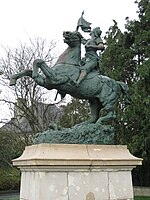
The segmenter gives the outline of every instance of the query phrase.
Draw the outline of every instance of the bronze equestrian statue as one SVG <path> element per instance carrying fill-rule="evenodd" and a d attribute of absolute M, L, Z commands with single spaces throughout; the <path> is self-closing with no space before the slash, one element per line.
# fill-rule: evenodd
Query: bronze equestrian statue
<path fill-rule="evenodd" d="M 59 57 L 56 63 L 52 68 L 48 67 L 44 61 L 40 59 L 36 59 L 33 63 L 33 70 L 27 69 L 11 76 L 10 81 L 10 85 L 15 85 L 18 78 L 22 77 L 27 76 L 31 77 L 37 84 L 49 90 L 54 89 L 58 90 L 58 91 L 63 97 L 67 94 L 69 94 L 73 97 L 80 99 L 85 99 L 89 101 L 91 112 L 91 119 L 86 123 L 100 123 L 108 121 L 117 118 L 114 111 L 114 107 L 121 95 L 123 94 L 126 103 L 130 103 L 130 97 L 128 85 L 123 82 L 116 81 L 108 77 L 100 75 L 96 69 L 92 69 L 92 71 L 86 74 L 83 80 L 78 84 L 76 84 L 79 79 L 80 75 L 81 61 L 81 43 L 83 39 L 82 35 L 77 31 L 69 32 L 71 31 L 67 31 L 63 33 L 64 41 L 69 46 Z M 107 114 L 101 117 L 99 114 L 101 109 L 105 109 Z M 42 75 L 37 71 L 41 68 Z"/>

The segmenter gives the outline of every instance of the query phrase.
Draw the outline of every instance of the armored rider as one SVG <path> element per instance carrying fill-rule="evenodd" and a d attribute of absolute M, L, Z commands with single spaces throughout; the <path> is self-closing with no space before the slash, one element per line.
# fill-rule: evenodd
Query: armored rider
<path fill-rule="evenodd" d="M 76 83 L 77 85 L 81 84 L 79 83 L 84 80 L 87 74 L 94 70 L 98 70 L 98 69 L 100 66 L 101 60 L 100 55 L 97 54 L 97 50 L 99 50 L 103 51 L 104 49 L 104 45 L 102 40 L 101 37 L 100 38 L 102 32 L 101 31 L 99 27 L 96 27 L 90 32 L 91 38 L 87 40 L 83 39 L 82 40 L 82 44 L 86 45 L 85 46 L 85 50 L 86 52 L 85 54 L 85 58 L 82 59 L 80 70 L 81 70 L 79 77 Z"/>
<path fill-rule="evenodd" d="M 99 67 L 100 69 L 101 59 L 101 54 L 98 55 L 97 52 L 99 50 L 103 51 L 104 50 L 104 46 L 103 42 L 101 38 L 101 34 L 102 32 L 99 27 L 94 28 L 91 32 L 91 23 L 87 22 L 83 17 L 84 11 L 83 11 L 78 21 L 76 31 L 78 31 L 79 27 L 85 32 L 90 32 L 90 34 L 91 38 L 86 40 L 85 38 L 82 38 L 81 42 L 84 46 L 85 44 L 85 57 L 81 60 L 80 69 L 80 74 L 77 81 L 75 83 L 77 87 L 85 78 L 86 78 L 87 74 L 94 70 L 98 70 Z"/>

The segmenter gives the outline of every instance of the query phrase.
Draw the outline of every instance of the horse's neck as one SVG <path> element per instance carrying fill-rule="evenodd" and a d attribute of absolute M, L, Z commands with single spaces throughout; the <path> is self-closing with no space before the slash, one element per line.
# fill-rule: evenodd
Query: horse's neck
<path fill-rule="evenodd" d="M 80 60 L 81 60 L 81 46 L 78 46 L 73 48 L 69 47 L 68 47 L 59 57 L 56 63 L 56 64 L 60 64 L 64 63 L 62 64 L 68 64 L 66 63 L 71 64 L 78 65 Z"/>

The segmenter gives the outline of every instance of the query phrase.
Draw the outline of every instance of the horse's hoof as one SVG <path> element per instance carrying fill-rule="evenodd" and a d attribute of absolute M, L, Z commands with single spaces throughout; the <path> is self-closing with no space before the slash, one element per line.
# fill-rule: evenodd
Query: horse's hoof
<path fill-rule="evenodd" d="M 35 61 L 34 59 L 33 65 L 40 65 L 44 63 L 45 62 L 41 59 L 36 59 Z"/>

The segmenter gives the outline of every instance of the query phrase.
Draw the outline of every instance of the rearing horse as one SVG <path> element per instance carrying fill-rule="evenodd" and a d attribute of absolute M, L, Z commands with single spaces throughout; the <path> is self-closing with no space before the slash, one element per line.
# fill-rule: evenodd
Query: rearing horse
<path fill-rule="evenodd" d="M 81 40 L 82 36 L 78 31 L 72 32 L 67 31 L 63 33 L 65 43 L 68 44 L 68 48 L 61 54 L 56 63 L 52 68 L 49 68 L 44 61 L 40 59 L 36 59 L 33 63 L 33 70 L 27 69 L 14 75 L 10 79 L 10 85 L 15 85 L 17 79 L 26 76 L 33 78 L 36 83 L 41 86 L 49 90 L 53 89 L 57 89 L 59 93 L 63 96 L 67 93 L 76 98 L 88 100 L 90 105 L 91 113 L 91 118 L 87 123 L 97 123 L 106 122 L 112 119 L 115 119 L 116 117 L 114 110 L 114 107 L 122 93 L 124 95 L 126 103 L 130 103 L 130 99 L 129 88 L 125 83 L 113 80 L 108 77 L 100 75 L 97 71 L 93 71 L 87 75 L 84 81 L 81 82 L 79 86 L 74 85 L 74 81 L 78 79 L 80 72 L 80 66 L 79 64 L 81 60 Z M 100 111 L 102 108 L 106 110 L 107 114 L 101 118 L 99 115 Z M 40 75 L 38 72 L 39 67 L 44 75 Z"/>

